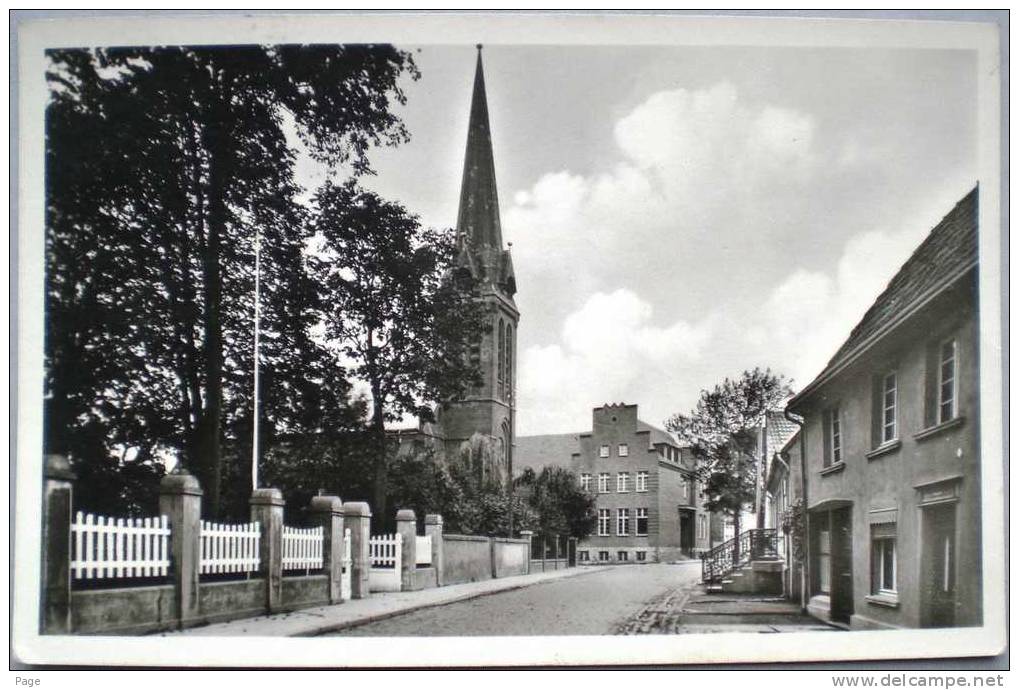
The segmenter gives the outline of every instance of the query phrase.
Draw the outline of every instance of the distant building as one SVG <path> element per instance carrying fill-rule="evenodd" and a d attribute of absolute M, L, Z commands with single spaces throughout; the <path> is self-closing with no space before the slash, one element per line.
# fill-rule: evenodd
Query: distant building
<path fill-rule="evenodd" d="M 802 582 L 804 570 L 801 563 L 797 560 L 794 545 L 794 534 L 786 518 L 790 510 L 802 500 L 802 463 L 799 441 L 799 429 L 788 422 L 792 426 L 786 427 L 787 435 L 777 437 L 769 445 L 770 452 L 767 457 L 766 492 L 766 527 L 778 530 L 778 551 L 784 565 L 783 580 L 783 594 L 794 601 L 802 601 Z"/>
<path fill-rule="evenodd" d="M 819 376 L 792 400 L 787 409 L 805 419 L 798 442 L 805 461 L 805 497 L 809 509 L 808 610 L 814 615 L 860 628 L 901 628 L 981 625 L 982 617 L 981 535 L 981 462 L 979 438 L 978 192 L 975 188 L 934 228 L 877 299 Z"/>
<path fill-rule="evenodd" d="M 693 474 L 694 460 L 688 449 L 683 449 L 672 435 L 638 419 L 638 405 L 619 404 L 593 408 L 591 431 L 581 433 L 518 437 L 515 453 L 514 473 L 519 474 L 529 467 L 537 472 L 550 465 L 566 467 L 577 473 L 583 487 L 597 497 L 598 521 L 595 532 L 578 543 L 578 561 L 623 562 L 666 561 L 698 555 L 711 547 L 709 515 L 703 508 L 700 487 Z"/>

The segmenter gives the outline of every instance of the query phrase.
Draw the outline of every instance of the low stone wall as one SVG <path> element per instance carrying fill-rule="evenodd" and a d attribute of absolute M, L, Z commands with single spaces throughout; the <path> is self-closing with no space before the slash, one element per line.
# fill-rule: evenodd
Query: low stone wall
<path fill-rule="evenodd" d="M 177 626 L 175 588 L 171 585 L 76 591 L 71 592 L 71 631 L 77 633 L 117 633 L 121 634 L 154 632 L 172 628 Z"/>
<path fill-rule="evenodd" d="M 264 578 L 252 578 L 243 580 L 211 582 L 201 582 L 198 591 L 200 616 L 203 622 L 219 622 L 231 619 L 262 614 L 266 612 L 266 596 Z"/>
<path fill-rule="evenodd" d="M 491 548 L 488 537 L 464 535 L 443 534 L 443 584 L 447 585 L 486 580 L 493 578 Z"/>
<path fill-rule="evenodd" d="M 528 574 L 528 554 L 530 547 L 530 541 L 526 539 L 492 538 L 491 542 L 492 550 L 492 558 L 493 576 L 497 578 L 510 576 Z"/>
<path fill-rule="evenodd" d="M 282 604 L 285 609 L 294 609 L 329 604 L 328 587 L 328 580 L 326 576 L 321 574 L 314 575 L 294 576 L 285 577 L 283 581 Z"/>
<path fill-rule="evenodd" d="M 177 607 L 175 588 L 171 585 L 71 591 L 72 632 L 88 634 L 143 634 L 178 628 Z M 264 578 L 252 578 L 233 581 L 201 582 L 198 589 L 199 615 L 186 624 L 192 626 L 266 614 L 266 594 Z M 321 605 L 329 603 L 327 578 L 323 575 L 285 577 L 282 583 L 282 610 L 292 610 Z"/>
<path fill-rule="evenodd" d="M 420 591 L 418 590 L 433 588 L 438 586 L 437 577 L 437 570 L 433 567 L 418 567 L 413 572 L 413 581 L 411 587 L 411 591 Z"/>

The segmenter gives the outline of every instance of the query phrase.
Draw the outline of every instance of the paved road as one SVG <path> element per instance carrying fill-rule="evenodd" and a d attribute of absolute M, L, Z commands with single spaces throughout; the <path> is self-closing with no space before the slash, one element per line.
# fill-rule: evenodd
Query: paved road
<path fill-rule="evenodd" d="M 617 566 L 601 571 L 487 596 L 472 600 L 428 609 L 337 632 L 336 636 L 408 636 L 593 635 L 614 633 L 648 604 L 679 588 L 687 589 L 700 579 L 700 561 L 689 561 L 677 565 L 657 564 Z"/>

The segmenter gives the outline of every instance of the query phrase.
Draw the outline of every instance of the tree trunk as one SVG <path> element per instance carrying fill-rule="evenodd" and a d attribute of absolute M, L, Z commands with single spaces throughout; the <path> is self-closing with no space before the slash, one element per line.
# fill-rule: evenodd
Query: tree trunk
<path fill-rule="evenodd" d="M 381 387 L 378 381 L 372 381 L 370 385 L 373 397 L 373 409 L 371 427 L 375 449 L 372 514 L 376 523 L 382 531 L 388 531 L 389 525 L 396 519 L 390 520 L 387 502 L 388 485 L 387 478 L 388 473 L 386 447 L 386 437 L 382 399 Z"/>
<path fill-rule="evenodd" d="M 204 510 L 210 516 L 219 518 L 221 510 L 222 455 L 221 448 L 222 386 L 223 351 L 221 314 L 222 282 L 220 267 L 220 247 L 227 219 L 225 196 L 227 174 L 225 167 L 228 154 L 225 147 L 222 119 L 215 111 L 206 126 L 206 147 L 209 153 L 207 203 L 207 238 L 202 259 L 204 311 L 203 316 L 205 342 L 203 362 L 206 389 L 204 410 L 198 430 L 198 463 L 203 471 L 199 478 L 205 491 Z"/>

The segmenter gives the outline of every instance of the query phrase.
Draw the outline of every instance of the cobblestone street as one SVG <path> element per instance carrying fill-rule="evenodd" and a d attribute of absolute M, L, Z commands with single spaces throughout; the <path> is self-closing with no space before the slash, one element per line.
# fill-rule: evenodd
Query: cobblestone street
<path fill-rule="evenodd" d="M 679 564 L 655 564 L 612 567 L 606 570 L 482 597 L 468 601 L 431 608 L 344 630 L 334 634 L 349 636 L 512 635 L 602 635 L 615 633 L 649 601 L 659 599 L 670 592 L 692 586 L 700 577 L 700 561 L 690 561 Z"/>

